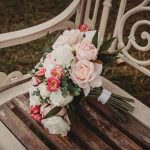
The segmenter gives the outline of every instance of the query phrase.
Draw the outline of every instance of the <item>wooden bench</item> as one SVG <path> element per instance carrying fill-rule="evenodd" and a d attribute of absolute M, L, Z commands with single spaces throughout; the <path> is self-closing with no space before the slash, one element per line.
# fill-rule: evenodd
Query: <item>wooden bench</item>
<path fill-rule="evenodd" d="M 121 149 L 136 150 L 143 149 L 145 150 L 150 149 L 150 109 L 138 100 L 134 98 L 135 102 L 134 106 L 135 110 L 134 112 L 125 123 L 121 124 L 115 122 L 110 111 L 95 100 L 89 98 L 89 99 L 80 106 L 79 116 L 80 120 L 72 124 L 70 134 L 65 138 L 55 135 L 50 135 L 48 131 L 31 119 L 28 113 L 28 90 L 31 85 L 31 75 L 23 75 L 19 72 L 14 72 L 7 76 L 5 73 L 0 73 L 0 150 L 7 150 L 36 150 L 59 149 L 64 150 L 83 149 L 88 150 Z M 46 35 L 48 31 L 50 33 L 60 30 L 63 30 L 69 28 L 76 28 L 79 24 L 84 23 L 88 24 L 93 30 L 96 24 L 98 11 L 99 11 L 100 0 L 95 0 L 94 4 L 92 3 L 94 0 L 73 0 L 71 4 L 59 15 L 54 18 L 53 19 L 39 25 L 18 31 L 0 34 L 0 48 L 12 46 L 32 41 L 40 38 Z M 135 32 L 138 27 L 143 24 L 150 25 L 150 21 L 144 20 L 137 21 L 131 28 L 127 44 L 124 43 L 123 36 L 123 31 L 126 20 L 132 15 L 140 11 L 150 11 L 150 7 L 148 5 L 150 0 L 145 0 L 136 7 L 126 12 L 125 11 L 127 0 L 120 0 L 120 5 L 118 9 L 118 13 L 114 29 L 113 36 L 117 38 L 110 49 L 110 53 L 117 47 L 122 49 L 122 54 L 119 55 L 121 59 L 150 77 L 150 71 L 147 66 L 150 65 L 150 60 L 143 61 L 133 58 L 128 52 L 132 45 L 136 49 L 143 52 L 150 50 L 150 36 L 148 32 L 143 32 L 141 35 L 143 39 L 149 40 L 146 46 L 140 46 L 137 42 L 136 44 Z M 99 46 L 103 42 L 108 20 L 110 9 L 112 5 L 112 0 L 103 0 L 103 7 L 101 19 L 99 26 Z M 129 97 L 133 97 L 103 77 L 103 86 L 112 92 Z M 93 16 L 90 18 L 91 5 L 94 7 Z M 70 18 L 74 15 L 76 15 L 75 22 L 71 21 Z"/>
<path fill-rule="evenodd" d="M 36 123 L 30 116 L 29 111 L 29 105 L 28 94 L 24 94 L 19 96 L 4 104 L 0 106 L 0 117 L 1 123 L 5 125 L 12 133 L 18 140 L 22 145 L 20 145 L 21 149 L 35 150 L 46 150 L 50 149 L 67 150 L 79 149 L 77 150 L 86 149 L 84 150 L 90 149 L 88 150 L 123 149 L 135 150 L 146 149 L 150 149 L 150 130 L 142 124 L 136 119 L 131 116 L 128 118 L 127 122 L 123 123 L 117 123 L 113 118 L 111 112 L 97 101 L 91 98 L 87 99 L 87 101 L 83 102 L 79 109 L 79 120 L 77 120 L 72 124 L 70 132 L 67 137 L 62 137 L 57 135 L 53 135 L 49 134 L 47 130 L 43 128 L 40 124 Z M 5 141 L 7 141 L 4 137 L 0 140 Z M 13 141 L 8 141 L 9 143 Z"/>

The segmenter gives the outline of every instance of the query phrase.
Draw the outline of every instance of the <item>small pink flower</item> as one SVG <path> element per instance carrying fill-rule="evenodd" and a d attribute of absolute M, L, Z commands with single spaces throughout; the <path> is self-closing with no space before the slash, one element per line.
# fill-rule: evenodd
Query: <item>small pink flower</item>
<path fill-rule="evenodd" d="M 60 66 L 56 66 L 55 68 L 51 70 L 51 74 L 53 78 L 54 77 L 60 79 L 62 76 L 62 67 Z"/>
<path fill-rule="evenodd" d="M 86 24 L 82 24 L 79 26 L 79 30 L 82 32 L 86 32 L 90 30 L 89 26 Z"/>
<path fill-rule="evenodd" d="M 29 112 L 30 110 L 30 114 L 39 114 L 40 112 L 40 106 L 36 105 L 35 106 L 31 106 Z"/>
<path fill-rule="evenodd" d="M 59 89 L 60 85 L 60 80 L 59 79 L 54 77 L 50 77 L 50 79 L 49 77 L 47 81 L 48 83 L 48 91 L 53 92 L 57 91 Z"/>
<path fill-rule="evenodd" d="M 98 50 L 92 43 L 87 40 L 83 40 L 82 42 L 77 44 L 75 48 L 76 50 L 76 54 L 78 59 L 83 60 L 83 59 L 90 60 L 96 60 L 98 52 Z"/>
<path fill-rule="evenodd" d="M 35 120 L 39 122 L 41 122 L 42 118 L 42 115 L 40 113 L 40 106 L 36 105 L 37 106 L 31 106 L 29 112 L 30 110 L 31 117 Z"/>
<path fill-rule="evenodd" d="M 46 69 L 43 67 L 39 67 L 37 72 L 36 73 L 37 76 L 41 76 L 45 75 Z"/>
<path fill-rule="evenodd" d="M 35 121 L 40 122 L 41 122 L 42 118 L 41 114 L 31 114 L 31 116 Z"/>
<path fill-rule="evenodd" d="M 34 86 L 36 86 L 40 84 L 41 82 L 41 80 L 37 77 L 33 77 L 32 80 Z"/>

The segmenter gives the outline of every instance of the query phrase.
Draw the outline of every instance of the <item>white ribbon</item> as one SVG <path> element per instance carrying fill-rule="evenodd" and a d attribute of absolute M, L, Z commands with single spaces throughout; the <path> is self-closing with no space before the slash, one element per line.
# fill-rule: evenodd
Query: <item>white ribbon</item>
<path fill-rule="evenodd" d="M 103 104 L 105 104 L 108 100 L 110 97 L 112 93 L 109 91 L 105 89 L 104 88 L 101 94 L 98 98 L 98 102 L 99 101 Z"/>

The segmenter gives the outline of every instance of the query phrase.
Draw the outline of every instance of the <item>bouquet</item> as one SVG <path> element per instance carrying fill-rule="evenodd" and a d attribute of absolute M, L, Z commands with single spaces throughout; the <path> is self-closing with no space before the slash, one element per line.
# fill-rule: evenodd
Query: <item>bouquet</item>
<path fill-rule="evenodd" d="M 52 46 L 52 49 L 49 45 L 46 48 L 47 51 L 32 71 L 33 75 L 33 84 L 29 91 L 30 113 L 33 119 L 41 123 L 46 128 L 47 128 L 50 134 L 59 134 L 65 137 L 70 129 L 70 125 L 72 121 L 73 117 L 74 110 L 81 100 L 85 100 L 86 96 L 92 96 L 96 97 L 98 101 L 108 106 L 114 114 L 115 118 L 121 121 L 125 120 L 129 113 L 133 112 L 134 107 L 129 104 L 134 101 L 131 99 L 114 94 L 107 90 L 102 88 L 102 83 L 101 76 L 102 72 L 107 64 L 117 59 L 118 51 L 110 54 L 107 50 L 110 46 L 112 42 L 115 38 L 113 38 L 103 42 L 103 43 L 98 49 L 97 45 L 98 37 L 98 32 L 95 30 L 91 31 L 88 26 L 84 24 L 79 27 L 79 29 L 66 30 L 58 37 Z M 49 39 L 49 43 L 51 43 Z"/>

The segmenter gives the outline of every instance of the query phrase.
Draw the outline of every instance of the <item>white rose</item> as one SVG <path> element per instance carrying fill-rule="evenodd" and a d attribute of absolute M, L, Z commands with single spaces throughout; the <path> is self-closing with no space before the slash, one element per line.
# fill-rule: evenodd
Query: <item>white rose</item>
<path fill-rule="evenodd" d="M 60 46 L 62 46 L 68 44 L 71 46 L 72 46 L 78 43 L 78 41 L 79 43 L 82 37 L 83 33 L 79 31 L 81 30 L 78 29 L 74 29 L 70 30 L 65 30 L 62 35 L 61 34 L 53 45 L 52 48 L 55 49 Z"/>
<path fill-rule="evenodd" d="M 32 86 L 29 90 L 29 96 L 30 106 L 40 105 L 41 104 L 41 100 L 40 96 L 39 96 L 35 94 L 34 93 L 34 92 L 38 92 L 38 88 L 34 86 Z"/>
<path fill-rule="evenodd" d="M 73 98 L 74 97 L 69 94 L 65 97 L 63 97 L 61 90 L 56 91 L 58 92 L 52 92 L 50 95 L 50 99 L 54 106 L 64 106 L 71 102 L 72 102 Z"/>
<path fill-rule="evenodd" d="M 69 65 L 69 66 L 74 63 L 75 59 L 75 58 L 72 52 L 72 48 L 68 45 L 63 45 L 65 46 L 60 46 L 52 51 L 53 56 L 55 61 L 58 65 Z"/>
<path fill-rule="evenodd" d="M 40 92 L 41 97 L 44 99 L 48 97 L 49 97 L 50 91 L 49 93 L 48 88 L 46 84 L 45 83 L 41 83 L 38 87 L 38 88 Z"/>
<path fill-rule="evenodd" d="M 84 39 L 89 40 L 87 41 L 92 42 L 94 36 L 96 32 L 96 30 L 92 31 L 88 31 L 84 33 L 85 35 Z"/>
<path fill-rule="evenodd" d="M 44 127 L 48 129 L 50 134 L 60 134 L 62 136 L 66 136 L 68 132 L 70 129 L 70 127 L 66 121 L 59 116 L 52 116 L 52 117 L 45 119 L 43 119 L 41 123 L 45 126 Z"/>

